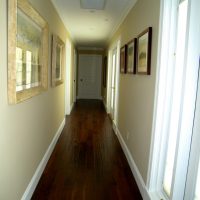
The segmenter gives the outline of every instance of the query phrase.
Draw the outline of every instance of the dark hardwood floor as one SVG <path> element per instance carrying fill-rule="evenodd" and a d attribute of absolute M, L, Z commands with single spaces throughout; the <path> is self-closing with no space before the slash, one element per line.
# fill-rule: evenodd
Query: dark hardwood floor
<path fill-rule="evenodd" d="M 32 197 L 32 200 L 44 200 L 48 199 L 63 200 L 139 200 L 142 198 L 122 150 L 115 134 L 112 129 L 112 124 L 104 109 L 102 102 L 95 100 L 78 100 L 72 112 L 71 116 L 66 117 L 66 124 L 44 172 Z"/>

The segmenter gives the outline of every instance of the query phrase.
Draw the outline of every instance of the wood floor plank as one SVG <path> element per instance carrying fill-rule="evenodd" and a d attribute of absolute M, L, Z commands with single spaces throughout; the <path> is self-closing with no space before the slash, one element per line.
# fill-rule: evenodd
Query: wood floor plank
<path fill-rule="evenodd" d="M 78 100 L 72 112 L 71 116 L 66 117 L 66 124 L 42 176 L 36 189 L 32 197 L 32 200 L 79 200 L 141 200 L 142 198 L 122 150 L 112 128 L 112 124 L 104 109 L 102 102 L 97 100 Z"/>

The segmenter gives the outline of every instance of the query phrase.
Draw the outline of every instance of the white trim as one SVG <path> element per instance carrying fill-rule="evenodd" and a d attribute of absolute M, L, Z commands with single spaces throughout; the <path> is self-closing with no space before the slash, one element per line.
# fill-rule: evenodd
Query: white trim
<path fill-rule="evenodd" d="M 72 33 L 72 31 L 68 25 L 66 23 L 66 19 L 65 21 L 64 14 L 63 16 L 59 10 L 59 8 L 56 3 L 52 0 L 51 1 L 51 2 L 57 13 L 65 27 L 65 28 L 70 36 L 70 39 L 74 42 L 72 43 L 76 44 L 76 42 L 75 38 Z"/>
<path fill-rule="evenodd" d="M 127 16 L 131 10 L 135 5 L 137 2 L 137 0 L 133 0 L 135 1 L 131 1 L 129 2 L 124 10 L 125 11 L 121 14 L 120 18 L 115 25 L 112 31 L 108 40 L 108 41 L 112 40 L 110 39 L 113 38 L 114 35 L 122 24 Z"/>
<path fill-rule="evenodd" d="M 103 104 L 106 112 L 108 115 L 107 105 L 105 100 L 103 98 L 102 102 L 103 100 Z"/>
<path fill-rule="evenodd" d="M 113 118 L 113 122 L 116 124 L 118 124 L 118 108 L 119 94 L 120 76 L 120 52 L 121 40 L 121 36 L 119 36 L 116 40 L 116 42 L 111 45 L 109 49 L 108 62 L 108 71 L 107 88 L 107 113 L 109 113 L 112 115 L 111 104 L 111 94 L 112 80 L 113 60 L 113 53 L 115 50 L 116 54 L 116 58 L 115 75 L 115 84 L 114 105 L 114 109 L 113 107 L 114 112 L 114 116 L 111 117 Z"/>
<path fill-rule="evenodd" d="M 71 78 L 72 62 L 72 46 L 71 42 L 68 37 L 65 43 L 65 47 L 66 51 L 65 49 L 66 57 L 65 55 L 66 61 L 65 78 L 65 115 L 69 115 L 70 114 L 70 110 L 71 106 L 70 108 L 71 95 L 73 95 L 71 89 Z"/>
<path fill-rule="evenodd" d="M 152 133 L 151 141 L 150 146 L 149 161 L 148 166 L 147 185 L 147 186 L 150 190 L 155 185 L 157 181 L 156 182 L 155 172 L 157 169 L 155 165 L 155 160 L 159 160 L 159 153 L 156 153 L 159 150 L 155 150 L 155 147 L 158 147 L 161 139 L 157 138 L 157 141 L 156 138 L 157 135 L 155 133 L 156 127 L 156 123 L 158 99 L 159 88 L 160 70 L 161 57 L 162 41 L 162 36 L 164 13 L 164 0 L 161 0 L 160 3 L 160 12 L 159 29 L 158 42 L 157 61 L 157 69 L 156 74 L 157 74 L 156 78 L 155 91 L 154 98 L 155 96 L 154 104 L 153 109 L 154 107 L 153 114 Z M 159 137 L 161 136 L 159 135 L 158 135 Z M 153 193 L 152 196 L 154 196 Z M 155 196 L 157 196 L 156 193 Z"/>
<path fill-rule="evenodd" d="M 107 104 L 107 112 L 110 113 L 110 98 L 111 94 L 110 96 L 111 90 L 111 81 L 112 73 L 111 75 L 112 69 L 112 53 L 111 49 L 109 49 L 108 54 L 108 63 L 107 78 L 107 96 L 106 100 Z"/>
<path fill-rule="evenodd" d="M 183 79 L 181 92 L 180 113 L 178 125 L 178 131 L 175 161 L 174 165 L 172 186 L 170 200 L 185 199 L 194 199 L 190 195 L 192 194 L 191 183 L 196 182 L 193 178 L 195 176 L 194 169 L 192 169 L 191 174 L 187 169 L 189 157 L 191 160 L 190 149 L 194 147 L 191 145 L 193 121 L 195 105 L 196 93 L 196 83 L 198 75 L 199 53 L 199 36 L 198 38 L 200 28 L 195 23 L 198 18 L 199 13 L 198 10 L 199 0 L 189 0 L 188 9 L 189 10 L 187 18 L 186 44 L 185 49 L 186 50 L 184 59 L 185 59 L 183 70 Z M 167 31 L 172 29 L 173 27 L 177 27 L 175 23 L 177 10 L 178 1 L 171 0 L 171 2 L 174 8 L 172 10 L 169 6 L 170 0 L 163 1 L 160 3 L 166 3 L 166 8 L 164 9 L 162 18 L 164 26 L 160 28 L 161 31 L 163 27 L 162 35 L 167 44 L 163 48 L 161 43 L 158 49 L 162 49 L 164 57 L 160 56 L 162 61 L 158 70 L 163 73 L 157 73 L 157 86 L 154 117 L 154 124 L 152 136 L 149 168 L 148 177 L 148 188 L 151 193 L 158 193 L 162 188 L 162 177 L 160 172 L 160 168 L 164 168 L 162 163 L 165 156 L 164 147 L 166 145 L 167 135 L 165 130 L 169 125 L 169 117 L 163 118 L 163 112 L 165 116 L 171 109 L 167 109 L 167 98 L 158 98 L 159 87 L 161 92 L 161 93 L 167 89 L 162 84 L 166 76 L 165 74 L 164 78 L 160 75 L 168 73 L 160 70 L 166 70 L 168 69 L 161 64 L 165 63 L 169 70 L 172 65 L 166 63 L 170 59 L 164 60 L 167 55 L 166 50 L 169 48 L 174 49 L 170 45 L 171 39 L 164 37 L 166 34 L 170 36 Z M 165 19 L 169 15 L 172 17 L 170 22 Z M 193 9 L 190 9 L 190 3 L 194 3 Z M 193 181 L 185 179 L 188 173 L 188 178 L 192 178 Z M 163 110 L 158 108 L 162 103 Z M 168 11 L 174 11 L 174 16 Z M 169 23 L 172 23 L 171 28 L 168 28 Z M 166 82 L 172 83 L 171 79 Z M 158 79 L 160 79 L 159 86 L 158 83 Z M 163 120 L 167 122 L 163 124 Z M 185 188 L 185 182 L 186 184 L 186 191 Z M 168 89 L 171 89 L 171 85 Z M 167 96 L 171 96 L 169 93 Z"/>
<path fill-rule="evenodd" d="M 77 92 L 77 58 L 78 60 L 76 49 L 74 49 L 74 56 L 73 71 L 73 79 L 72 84 L 73 88 L 72 93 L 73 91 L 72 97 L 73 95 L 73 103 L 77 102 L 76 101 L 77 95 L 76 90 Z"/>
<path fill-rule="evenodd" d="M 166 149 L 165 147 L 168 140 L 168 131 L 170 115 L 171 105 L 171 99 L 167 97 L 171 96 L 170 88 L 172 88 L 174 69 L 174 65 L 175 59 L 174 54 L 176 47 L 176 30 L 177 8 L 177 1 L 171 0 L 161 0 L 160 11 L 159 35 L 158 50 L 156 83 L 154 107 L 154 111 L 151 142 L 149 165 L 148 170 L 147 185 L 148 189 L 152 194 L 155 193 L 155 196 L 163 195 L 162 182 L 163 175 L 164 171 L 164 161 L 166 153 Z M 165 199 L 164 197 L 161 198 Z"/>
<path fill-rule="evenodd" d="M 99 47 L 89 47 L 85 46 L 81 46 L 76 49 L 81 50 L 98 50 L 103 51 L 106 49 Z"/>
<path fill-rule="evenodd" d="M 101 96 L 97 97 L 98 96 L 80 96 L 82 97 L 78 96 L 77 95 L 77 99 L 89 99 L 96 100 L 94 99 L 98 100 L 102 100 L 102 97 Z"/>
<path fill-rule="evenodd" d="M 143 200 L 151 200 L 150 194 L 149 194 L 144 182 L 144 181 L 141 175 L 133 158 L 120 132 L 118 128 L 113 124 L 113 129 L 115 132 L 122 148 L 127 160 L 130 167 L 133 175 L 135 179 L 139 189 L 142 196 Z"/>
<path fill-rule="evenodd" d="M 199 68 L 200 41 L 199 35 L 200 33 L 200 25 L 196 23 L 196 19 L 200 18 L 199 8 L 200 4 L 199 0 L 189 0 L 190 6 L 189 11 L 188 44 L 187 53 L 188 51 L 187 62 L 186 64 L 187 66 L 185 85 L 184 104 L 185 111 L 185 115 L 183 109 L 183 126 L 185 121 L 188 122 L 185 124 L 189 125 L 189 121 L 191 123 L 189 127 L 182 127 L 183 132 L 187 128 L 189 134 L 193 130 L 192 140 L 190 150 L 190 154 L 188 160 L 189 160 L 189 164 L 187 172 L 187 176 L 185 189 L 185 193 L 184 200 L 190 199 L 194 199 L 195 187 L 197 175 L 199 155 L 200 155 L 199 146 L 200 136 L 198 126 L 199 126 L 200 100 L 200 81 L 198 75 L 200 75 Z M 189 108 L 189 111 L 185 110 Z"/>
<path fill-rule="evenodd" d="M 70 115 L 72 111 L 74 106 L 74 103 L 72 103 L 70 107 Z"/>
<path fill-rule="evenodd" d="M 23 195 L 21 199 L 22 200 L 30 200 L 37 185 L 44 170 L 49 159 L 60 136 L 65 125 L 65 118 L 64 118 L 57 131 L 52 141 L 43 157 L 38 166 L 32 178 Z"/>
<path fill-rule="evenodd" d="M 119 94 L 120 78 L 120 54 L 121 40 L 121 36 L 117 41 L 117 46 L 116 61 L 116 67 L 115 72 L 116 70 L 115 74 L 116 72 L 115 77 L 115 106 L 114 111 L 115 109 L 114 115 L 115 113 L 114 117 L 114 120 L 117 126 L 118 124 L 118 111 L 119 105 L 118 107 L 119 98 Z"/>
<path fill-rule="evenodd" d="M 112 124 L 113 125 L 113 129 L 116 135 L 117 135 L 119 131 L 115 123 L 114 124 L 114 120 Z M 121 134 L 120 133 L 120 135 L 121 135 Z M 121 144 L 121 143 L 120 142 L 120 144 Z"/>

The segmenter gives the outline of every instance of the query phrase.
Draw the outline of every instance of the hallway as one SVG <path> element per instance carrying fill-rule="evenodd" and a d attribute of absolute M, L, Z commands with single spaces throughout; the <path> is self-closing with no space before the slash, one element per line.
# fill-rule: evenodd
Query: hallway
<path fill-rule="evenodd" d="M 105 111 L 102 102 L 97 100 L 78 100 L 70 116 L 66 117 L 66 124 L 56 146 L 48 163 L 32 198 L 33 199 L 52 199 L 85 200 L 138 200 L 142 199 L 140 193 L 116 136 L 113 131 L 111 121 Z"/>

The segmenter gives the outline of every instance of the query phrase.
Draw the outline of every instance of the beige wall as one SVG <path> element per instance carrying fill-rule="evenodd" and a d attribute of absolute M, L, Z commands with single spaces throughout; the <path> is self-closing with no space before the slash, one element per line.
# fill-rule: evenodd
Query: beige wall
<path fill-rule="evenodd" d="M 117 38 L 121 37 L 121 47 L 125 44 L 130 40 L 135 37 L 149 26 L 153 26 L 152 53 L 151 72 L 151 76 L 143 75 L 132 75 L 128 74 L 124 75 L 120 75 L 119 101 L 118 126 L 124 140 L 127 145 L 138 168 L 145 182 L 147 179 L 151 134 L 153 115 L 153 108 L 154 98 L 156 71 L 157 48 L 158 42 L 158 34 L 160 2 L 159 0 L 138 0 L 137 2 L 124 21 L 110 42 L 109 46 L 111 46 L 116 42 Z M 130 134 L 127 140 L 127 132 L 131 133 Z"/>
<path fill-rule="evenodd" d="M 0 25 L 1 29 L 0 34 L 0 108 L 0 199 L 5 200 L 17 200 L 21 198 L 35 171 L 44 154 L 53 138 L 57 130 L 64 118 L 64 84 L 61 85 L 55 88 L 50 88 L 50 59 L 49 62 L 49 87 L 48 91 L 19 104 L 10 106 L 7 102 L 7 0 L 1 0 L 0 9 Z M 50 1 L 51 0 L 31 0 L 34 6 L 48 22 L 51 33 L 53 32 L 57 34 L 65 41 L 68 34 Z M 49 60 L 51 54 L 49 48 Z"/>

